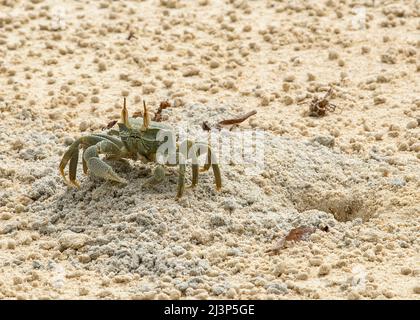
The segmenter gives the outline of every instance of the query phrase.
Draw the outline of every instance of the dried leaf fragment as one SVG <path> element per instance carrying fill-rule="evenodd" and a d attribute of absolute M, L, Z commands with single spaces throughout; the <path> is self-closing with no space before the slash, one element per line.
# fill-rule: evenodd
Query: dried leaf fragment
<path fill-rule="evenodd" d="M 286 241 L 296 241 L 307 240 L 310 234 L 314 233 L 316 230 L 315 228 L 307 227 L 297 227 L 299 228 L 292 229 L 289 233 L 285 238 Z"/>
<path fill-rule="evenodd" d="M 283 238 L 272 248 L 265 252 L 271 255 L 278 254 L 280 250 L 284 249 L 286 245 L 287 242 L 291 242 L 306 241 L 308 240 L 310 235 L 316 231 L 317 229 L 313 227 L 307 227 L 303 226 L 290 230 L 288 234 Z M 325 232 L 328 232 L 328 226 L 325 227 L 321 228 L 320 229 Z"/>
<path fill-rule="evenodd" d="M 168 101 L 165 101 L 161 102 L 157 111 L 153 119 L 153 121 L 159 122 L 162 121 L 162 114 L 161 116 L 162 110 L 172 107 L 171 106 L 171 105 Z"/>
<path fill-rule="evenodd" d="M 119 121 L 115 120 L 113 120 L 109 122 L 106 127 L 103 127 L 102 130 L 110 129 Z"/>

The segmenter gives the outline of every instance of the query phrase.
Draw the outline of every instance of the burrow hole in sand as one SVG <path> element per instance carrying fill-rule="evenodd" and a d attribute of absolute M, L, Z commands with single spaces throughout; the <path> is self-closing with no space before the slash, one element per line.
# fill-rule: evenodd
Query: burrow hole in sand
<path fill-rule="evenodd" d="M 369 220 L 372 217 L 376 210 L 375 201 L 371 199 L 368 194 L 364 194 L 360 192 L 349 191 L 349 192 L 330 191 L 323 193 L 315 193 L 305 192 L 294 197 L 293 201 L 296 208 L 299 212 L 315 209 L 333 214 L 337 221 L 344 222 L 353 220 L 360 217 L 364 222 Z"/>

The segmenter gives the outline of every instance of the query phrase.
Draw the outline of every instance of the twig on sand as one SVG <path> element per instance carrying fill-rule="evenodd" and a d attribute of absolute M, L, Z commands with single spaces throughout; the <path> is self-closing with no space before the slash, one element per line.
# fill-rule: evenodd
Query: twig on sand
<path fill-rule="evenodd" d="M 229 129 L 231 130 L 234 126 L 243 122 L 253 115 L 257 114 L 257 110 L 253 110 L 243 115 L 236 118 L 223 120 L 217 123 L 215 127 L 215 128 L 220 129 L 227 126 L 233 126 Z M 211 127 L 207 121 L 202 122 L 202 129 L 206 131 L 210 131 Z"/>

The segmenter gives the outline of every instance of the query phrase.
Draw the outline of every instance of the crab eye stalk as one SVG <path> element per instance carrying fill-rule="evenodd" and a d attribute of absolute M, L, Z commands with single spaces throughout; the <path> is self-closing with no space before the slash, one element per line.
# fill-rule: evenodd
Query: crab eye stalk
<path fill-rule="evenodd" d="M 126 99 L 124 96 L 123 110 L 122 108 L 121 117 L 121 121 L 125 126 L 130 127 L 128 119 L 128 111 L 126 105 Z"/>
<path fill-rule="evenodd" d="M 147 110 L 146 104 L 144 100 L 143 102 L 144 109 L 143 114 L 143 124 L 141 128 L 139 129 L 142 131 L 146 131 L 148 128 L 150 124 L 150 116 Z"/>

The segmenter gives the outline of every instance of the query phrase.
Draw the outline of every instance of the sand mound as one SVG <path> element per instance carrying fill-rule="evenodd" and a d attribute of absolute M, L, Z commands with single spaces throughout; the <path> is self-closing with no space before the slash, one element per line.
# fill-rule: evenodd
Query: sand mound
<path fill-rule="evenodd" d="M 253 261 L 257 256 L 260 260 L 256 266 L 261 272 L 271 264 L 264 257 L 266 250 L 270 248 L 284 235 L 292 229 L 301 226 L 316 227 L 328 226 L 330 231 L 326 237 L 333 237 L 336 244 L 345 246 L 345 230 L 352 226 L 341 222 L 359 218 L 366 220 L 375 212 L 376 191 L 387 184 L 376 161 L 363 161 L 337 153 L 315 142 L 304 143 L 266 133 L 264 154 L 266 159 L 263 173 L 254 176 L 244 174 L 246 167 L 242 164 L 222 166 L 224 186 L 222 192 L 218 193 L 214 190 L 212 172 L 201 175 L 198 187 L 194 190 L 188 190 L 180 202 L 174 199 L 176 187 L 176 170 L 170 170 L 166 182 L 159 186 L 142 190 L 141 185 L 151 172 L 150 166 L 137 163 L 113 163 L 118 173 L 130 182 L 125 186 L 92 178 L 82 178 L 82 186 L 80 190 L 65 188 L 54 171 L 33 184 L 30 192 L 34 199 L 39 198 L 30 207 L 31 217 L 30 228 L 57 240 L 59 250 L 66 253 L 74 267 L 103 273 L 112 276 L 134 273 L 144 277 L 157 277 L 170 276 L 172 285 L 182 291 L 187 289 L 185 277 L 194 276 L 195 281 L 217 287 L 212 294 L 225 295 L 235 281 L 238 271 L 235 267 L 229 268 L 223 272 L 223 283 L 211 279 L 231 260 Z M 43 168 L 58 164 L 57 156 L 39 161 Z M 283 294 L 287 289 L 273 289 L 272 285 L 267 285 L 261 293 Z M 254 282 L 258 277 L 249 275 L 249 281 Z M 201 107 L 191 108 L 200 113 Z M 250 269 L 246 262 L 241 268 Z"/>

